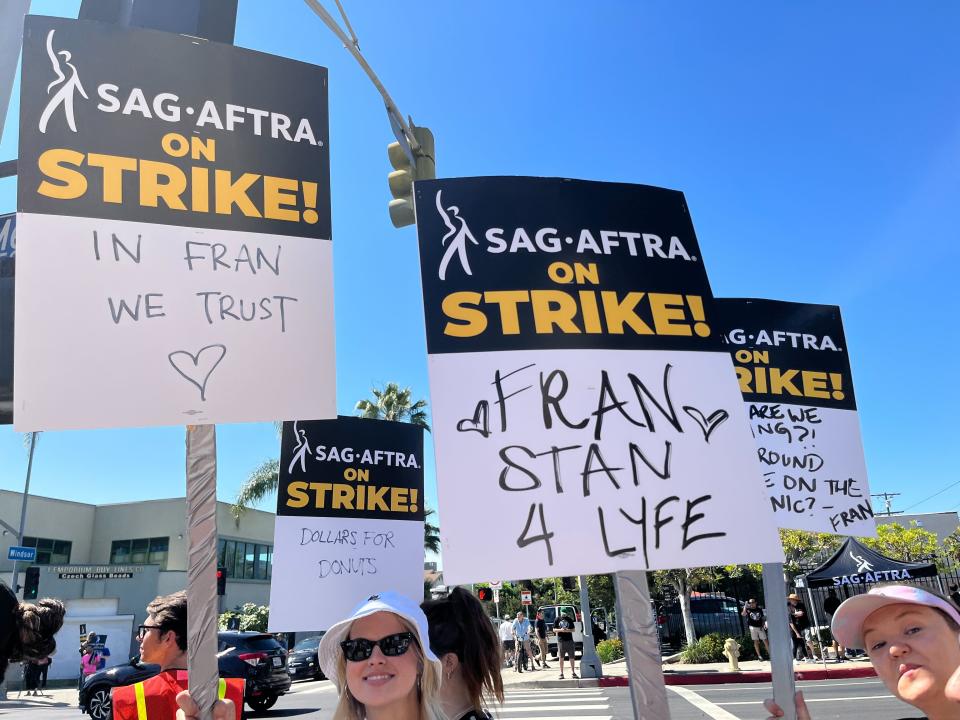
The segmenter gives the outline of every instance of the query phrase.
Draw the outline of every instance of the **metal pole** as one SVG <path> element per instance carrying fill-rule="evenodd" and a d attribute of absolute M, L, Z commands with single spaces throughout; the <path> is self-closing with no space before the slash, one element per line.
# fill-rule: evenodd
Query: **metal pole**
<path fill-rule="evenodd" d="M 17 536 L 17 544 L 22 545 L 26 517 L 28 497 L 32 470 L 32 465 L 36 441 L 37 432 L 31 432 L 30 435 L 28 461 L 24 490 L 22 498 L 21 510 L 19 528 Z M 18 592 L 18 571 L 17 562 L 14 561 L 12 576 L 12 589 L 16 595 Z"/>
<path fill-rule="evenodd" d="M 634 720 L 669 720 L 670 716 L 662 669 L 662 662 L 657 634 L 655 613 L 651 603 L 646 571 L 624 571 L 615 573 L 614 578 L 617 606 L 617 616 L 626 657 Z"/>
<path fill-rule="evenodd" d="M 765 563 L 762 567 L 763 588 L 767 610 L 768 636 L 770 647 L 770 657 L 774 700 L 782 708 L 784 720 L 796 720 L 795 691 L 795 679 L 793 665 L 792 641 L 790 636 L 783 569 L 782 563 Z"/>
<path fill-rule="evenodd" d="M 216 438 L 214 425 L 196 425 L 186 427 L 186 474 L 188 553 L 187 601 L 188 607 L 188 673 L 190 694 L 200 709 L 200 720 L 210 720 L 213 705 L 217 698 L 218 675 L 217 652 L 217 609 L 219 599 L 216 586 L 217 548 L 216 503 Z"/>
<path fill-rule="evenodd" d="M 814 603 L 811 589 L 808 585 L 807 589 L 808 600 L 813 619 L 814 626 L 814 630 L 812 634 L 815 638 L 816 644 L 820 649 L 820 657 L 825 670 L 827 670 L 825 648 L 823 644 L 820 632 L 820 625 L 818 615 Z"/>
<path fill-rule="evenodd" d="M 580 677 L 585 678 L 599 678 L 603 675 L 601 662 L 596 652 L 594 639 L 592 631 L 592 618 L 589 600 L 587 577 L 582 575 L 578 577 L 580 588 L 580 599 L 582 622 L 582 634 L 583 638 L 580 668 Z"/>

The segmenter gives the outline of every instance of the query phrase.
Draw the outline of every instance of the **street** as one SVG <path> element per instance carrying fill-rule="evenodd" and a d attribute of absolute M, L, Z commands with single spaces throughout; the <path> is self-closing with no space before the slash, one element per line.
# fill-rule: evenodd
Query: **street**
<path fill-rule="evenodd" d="M 548 720 L 552 718 L 569 718 L 573 720 L 628 720 L 632 717 L 629 689 L 625 687 L 608 688 L 517 688 L 508 690 L 503 706 L 494 708 L 494 715 L 505 720 Z M 889 695 L 876 678 L 849 680 L 800 682 L 798 686 L 804 692 L 815 720 L 828 720 L 832 718 L 869 717 L 873 720 L 893 720 L 904 716 L 910 709 Z M 762 720 L 767 716 L 760 703 L 771 694 L 769 685 L 759 683 L 667 687 L 672 720 Z M 327 720 L 333 717 L 337 695 L 331 682 L 299 682 L 270 711 L 261 714 L 247 713 L 247 718 L 299 718 L 303 720 Z M 17 702 L 15 693 L 9 702 L 0 704 L 0 717 L 45 720 L 79 720 L 78 710 L 66 691 L 55 691 L 55 698 L 26 702 L 26 697 Z"/>

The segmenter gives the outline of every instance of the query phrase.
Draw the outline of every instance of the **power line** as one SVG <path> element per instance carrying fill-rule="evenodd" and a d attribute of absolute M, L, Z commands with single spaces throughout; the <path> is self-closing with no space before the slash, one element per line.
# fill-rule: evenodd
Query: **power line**
<path fill-rule="evenodd" d="M 912 505 L 906 509 L 908 511 L 917 506 L 924 503 L 933 498 L 938 496 L 943 493 L 955 486 L 960 485 L 960 480 L 959 480 L 948 485 L 939 491 L 928 497 Z"/>
<path fill-rule="evenodd" d="M 901 514 L 902 511 L 892 511 L 892 505 L 891 498 L 901 495 L 898 493 L 889 493 L 885 492 L 883 493 L 879 493 L 871 494 L 871 497 L 883 498 L 885 505 L 885 511 L 877 514 L 880 515 L 889 516 L 895 514 Z"/>

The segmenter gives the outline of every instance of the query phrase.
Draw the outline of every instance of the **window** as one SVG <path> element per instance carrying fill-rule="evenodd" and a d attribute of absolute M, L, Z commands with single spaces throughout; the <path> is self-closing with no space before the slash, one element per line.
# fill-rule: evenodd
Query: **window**
<path fill-rule="evenodd" d="M 227 569 L 228 579 L 269 580 L 272 576 L 272 546 L 263 544 L 251 543 L 237 540 L 219 539 L 218 544 L 218 564 Z"/>
<path fill-rule="evenodd" d="M 36 559 L 34 563 L 38 565 L 65 564 L 69 564 L 72 547 L 72 542 L 59 540 L 23 536 L 23 547 L 32 547 L 37 549 Z"/>
<path fill-rule="evenodd" d="M 167 566 L 169 547 L 169 537 L 155 537 L 112 541 L 110 560 L 111 564 L 159 564 L 161 570 L 165 570 Z"/>

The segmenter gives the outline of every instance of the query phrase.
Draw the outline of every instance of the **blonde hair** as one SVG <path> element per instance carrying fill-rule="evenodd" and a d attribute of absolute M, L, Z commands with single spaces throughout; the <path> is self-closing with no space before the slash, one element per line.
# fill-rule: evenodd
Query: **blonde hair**
<path fill-rule="evenodd" d="M 419 711 L 417 720 L 446 720 L 439 708 L 440 673 L 436 671 L 426 659 L 419 641 L 419 633 L 404 617 L 396 616 L 405 629 L 413 633 L 415 640 L 411 645 L 411 650 L 416 653 L 420 670 L 418 674 L 418 705 Z M 333 720 L 365 720 L 366 716 L 365 706 L 352 695 L 346 680 L 346 660 L 341 649 L 337 659 L 337 683 L 340 689 L 339 700 L 333 716 Z"/>

